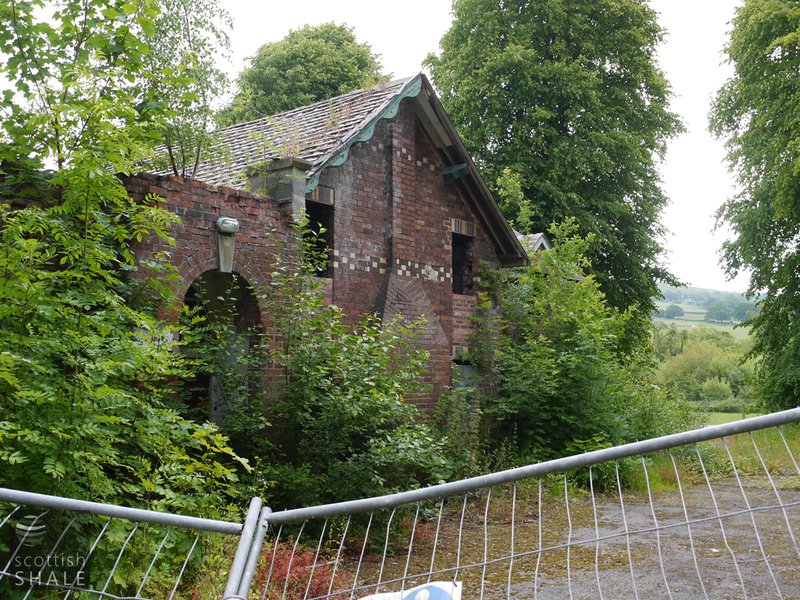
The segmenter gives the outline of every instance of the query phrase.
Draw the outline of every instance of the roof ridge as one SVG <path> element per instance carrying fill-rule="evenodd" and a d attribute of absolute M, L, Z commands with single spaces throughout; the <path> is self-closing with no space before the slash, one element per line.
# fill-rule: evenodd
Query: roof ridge
<path fill-rule="evenodd" d="M 311 110 L 322 105 L 330 104 L 331 102 L 372 91 L 382 91 L 388 88 L 397 86 L 401 87 L 418 75 L 412 76 L 393 80 L 389 82 L 381 82 L 370 87 L 355 90 L 326 99 L 269 115 L 267 115 L 245 122 L 239 123 L 215 130 L 215 133 L 225 132 L 239 127 L 250 126 L 256 123 L 280 117 L 285 118 L 289 117 L 294 113 L 300 113 Z"/>

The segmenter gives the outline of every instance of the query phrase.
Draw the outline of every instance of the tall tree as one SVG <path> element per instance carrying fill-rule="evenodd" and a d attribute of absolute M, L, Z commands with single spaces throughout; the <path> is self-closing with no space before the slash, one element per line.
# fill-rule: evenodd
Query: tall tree
<path fill-rule="evenodd" d="M 156 99 L 147 93 L 156 80 L 167 89 L 198 89 L 192 64 L 181 60 L 160 68 L 152 57 L 156 37 L 173 33 L 159 27 L 164 18 L 158 0 L 64 0 L 57 2 L 9 0 L 0 8 L 0 240 L 0 484 L 30 490 L 120 501 L 178 506 L 198 512 L 230 506 L 225 493 L 235 478 L 225 440 L 211 426 L 188 423 L 168 407 L 172 380 L 185 376 L 186 364 L 176 352 L 175 328 L 157 318 L 157 309 L 170 299 L 159 285 L 160 265 L 139 263 L 132 252 L 132 243 L 150 235 L 167 242 L 175 217 L 160 207 L 156 196 L 137 204 L 129 196 L 119 176 L 135 173 L 181 114 L 173 98 Z M 153 274 L 152 278 L 127 276 L 136 269 Z"/>
<path fill-rule="evenodd" d="M 532 205 L 521 209 L 518 203 L 503 203 L 506 216 L 532 231 L 546 231 L 550 223 L 574 217 L 584 234 L 594 234 L 589 256 L 594 274 L 612 306 L 623 309 L 637 305 L 641 311 L 640 328 L 644 327 L 658 292 L 657 281 L 674 281 L 659 261 L 662 229 L 658 218 L 667 201 L 660 187 L 655 161 L 665 151 L 665 142 L 682 128 L 677 118 L 668 109 L 669 87 L 653 56 L 663 33 L 645 0 L 599 0 L 587 3 L 564 0 L 457 0 L 453 5 L 454 24 L 441 40 L 441 54 L 426 59 L 434 81 L 442 96 L 442 102 L 490 183 L 496 181 L 506 167 L 519 175 L 524 194 Z"/>
<path fill-rule="evenodd" d="M 147 38 L 148 51 L 143 54 L 143 71 L 138 81 L 142 89 L 140 107 L 145 116 L 154 108 L 168 116 L 161 129 L 165 150 L 158 157 L 166 169 L 179 176 L 194 177 L 215 126 L 214 113 L 210 105 L 228 89 L 228 78 L 218 65 L 228 58 L 230 18 L 219 6 L 218 0 L 159 0 L 159 9 L 153 19 L 152 34 Z"/>
<path fill-rule="evenodd" d="M 238 90 L 231 104 L 220 112 L 219 123 L 224 126 L 255 119 L 326 99 L 378 83 L 387 79 L 381 72 L 381 61 L 368 44 L 357 42 L 352 28 L 332 23 L 316 26 L 307 25 L 291 32 L 280 41 L 262 45 L 251 59 L 251 63 L 238 77 Z"/>
<path fill-rule="evenodd" d="M 800 4 L 779 0 L 746 0 L 737 12 L 726 54 L 735 74 L 719 91 L 712 106 L 711 130 L 726 141 L 729 165 L 738 178 L 739 191 L 722 206 L 717 215 L 720 223 L 729 225 L 734 236 L 723 245 L 723 260 L 730 276 L 747 269 L 751 274 L 748 294 L 752 297 L 764 292 L 759 312 L 753 319 L 754 352 L 762 355 L 758 370 L 758 381 L 766 400 L 774 407 L 796 406 L 800 395 L 800 320 L 798 316 L 800 305 L 800 129 Z"/>

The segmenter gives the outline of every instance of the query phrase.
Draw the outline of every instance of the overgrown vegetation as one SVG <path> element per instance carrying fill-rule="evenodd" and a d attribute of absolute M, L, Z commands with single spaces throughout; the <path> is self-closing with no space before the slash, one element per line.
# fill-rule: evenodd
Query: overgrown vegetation
<path fill-rule="evenodd" d="M 493 466 L 527 463 L 673 432 L 696 424 L 695 412 L 686 404 L 656 386 L 655 366 L 645 351 L 639 356 L 627 354 L 621 342 L 630 315 L 610 308 L 593 277 L 583 275 L 587 262 L 585 255 L 589 241 L 576 235 L 574 223 L 554 227 L 555 249 L 539 253 L 528 268 L 482 272 L 481 314 L 471 356 L 485 376 L 475 400 L 461 392 L 444 399 L 440 409 L 450 411 L 440 422 L 448 423 L 448 433 L 462 436 L 456 449 L 459 466 L 467 469 L 476 463 L 475 451 L 464 444 L 471 440 L 479 444 L 479 453 Z M 464 417 L 466 405 L 479 405 L 480 437 L 462 434 L 475 431 L 475 422 Z"/>
<path fill-rule="evenodd" d="M 756 396 L 753 384 L 754 360 L 745 360 L 750 347 L 749 341 L 736 339 L 731 333 L 705 327 L 689 330 L 669 325 L 659 325 L 654 328 L 653 339 L 654 352 L 659 362 L 659 385 L 690 401 L 702 401 L 706 407 L 739 405 L 736 411 L 741 412 L 742 404 L 752 402 Z"/>
<path fill-rule="evenodd" d="M 304 225 L 297 228 L 288 250 L 277 237 L 270 283 L 254 291 L 270 321 L 267 332 L 256 330 L 245 333 L 252 339 L 250 346 L 231 344 L 231 340 L 242 335 L 230 313 L 211 308 L 212 302 L 233 308 L 239 284 L 234 281 L 221 298 L 204 299 L 190 315 L 186 328 L 192 340 L 190 347 L 200 374 L 227 384 L 211 392 L 224 407 L 220 425 L 234 447 L 256 465 L 258 492 L 264 494 L 272 508 L 288 508 L 393 492 L 448 478 L 453 473 L 443 453 L 443 442 L 435 439 L 429 427 L 420 423 L 417 409 L 410 402 L 419 389 L 427 354 L 415 346 L 415 337 L 422 324 L 395 320 L 385 323 L 370 315 L 351 326 L 340 309 L 327 303 L 315 276 L 328 253 Z M 281 393 L 270 398 L 264 393 L 269 385 L 279 387 Z M 263 382 L 265 366 L 270 366 L 270 381 Z M 208 415 L 208 390 L 206 386 L 205 409 Z M 247 377 L 247 365 L 256 365 Z"/>
<path fill-rule="evenodd" d="M 161 11 L 161 2 L 69 1 L 54 3 L 38 0 L 0 4 L 0 224 L 0 486 L 202 516 L 238 519 L 240 496 L 238 475 L 244 464 L 213 425 L 187 420 L 170 406 L 175 382 L 187 376 L 189 364 L 177 350 L 177 329 L 158 316 L 174 302 L 163 283 L 170 273 L 164 256 L 137 262 L 131 246 L 147 236 L 168 244 L 174 219 L 153 195 L 141 204 L 131 200 L 119 176 L 134 174 L 167 133 L 191 120 L 195 129 L 203 126 L 182 110 L 202 110 L 197 92 L 206 84 L 196 63 L 188 63 L 182 19 Z M 142 554 L 131 552 L 106 591 L 121 595 L 134 593 L 148 566 Z M 150 576 L 156 585 L 173 566 L 174 552 L 185 551 L 188 537 L 177 533 L 164 548 L 163 561 Z M 115 524 L 99 546 L 97 561 L 112 561 L 125 536 Z M 192 32 L 202 36 L 218 15 L 203 2 Z M 156 81 L 167 89 L 181 89 L 187 94 L 156 102 L 151 93 Z M 88 577 L 101 577 L 100 569 L 93 569 Z"/>
<path fill-rule="evenodd" d="M 169 242 L 169 228 L 176 218 L 161 208 L 157 197 L 139 205 L 131 200 L 117 174 L 131 174 L 150 154 L 162 127 L 167 127 L 172 111 L 164 106 L 140 107 L 142 83 L 155 76 L 175 84 L 175 76 L 191 81 L 192 71 L 154 70 L 148 58 L 150 37 L 164 34 L 158 3 L 147 1 L 120 6 L 97 0 L 93 2 L 67 2 L 44 18 L 44 2 L 4 4 L 0 12 L 0 51 L 6 58 L 0 71 L 13 86 L 3 93 L 0 139 L 2 243 L 0 253 L 0 457 L 3 485 L 31 490 L 158 508 L 173 507 L 200 515 L 225 514 L 236 494 L 237 459 L 214 426 L 186 421 L 166 405 L 176 380 L 186 375 L 186 364 L 175 350 L 175 330 L 156 315 L 172 301 L 158 282 L 167 273 L 165 263 L 136 263 L 130 245 L 148 235 Z"/>

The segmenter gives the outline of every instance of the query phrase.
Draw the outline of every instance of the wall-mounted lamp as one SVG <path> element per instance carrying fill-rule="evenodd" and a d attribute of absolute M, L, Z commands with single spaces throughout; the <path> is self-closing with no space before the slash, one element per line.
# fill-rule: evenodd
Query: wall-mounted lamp
<path fill-rule="evenodd" d="M 234 245 L 235 234 L 239 231 L 239 224 L 238 220 L 228 217 L 220 217 L 216 223 L 218 247 L 219 266 L 219 270 L 224 273 L 231 273 L 233 269 Z"/>

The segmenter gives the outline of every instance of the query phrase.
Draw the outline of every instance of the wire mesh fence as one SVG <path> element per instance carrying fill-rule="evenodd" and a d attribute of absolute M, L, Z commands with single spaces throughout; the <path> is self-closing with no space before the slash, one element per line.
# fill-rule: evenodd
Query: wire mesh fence
<path fill-rule="evenodd" d="M 260 514 L 260 500 L 255 501 L 245 524 L 196 518 L 24 492 L 0 488 L 0 599 L 58 598 L 79 600 L 91 598 L 157 600 L 196 597 L 209 570 L 228 569 L 238 537 L 247 551 L 258 552 L 254 527 L 248 527 Z M 236 591 L 242 584 L 243 568 L 234 573 Z"/>
<path fill-rule="evenodd" d="M 570 598 L 800 598 L 800 466 L 800 409 L 596 451 L 452 483 L 375 498 L 273 513 L 255 497 L 243 523 L 206 520 L 0 489 L 0 598 L 232 599 L 397 599 L 500 598 L 529 599 Z"/>
<path fill-rule="evenodd" d="M 797 538 L 800 527 L 800 471 L 796 458 L 800 449 L 800 432 L 791 423 L 800 419 L 800 409 L 524 467 L 473 479 L 374 499 L 281 512 L 270 515 L 271 537 L 265 548 L 251 595 L 260 599 L 447 598 L 795 598 L 800 597 L 800 552 Z"/>

